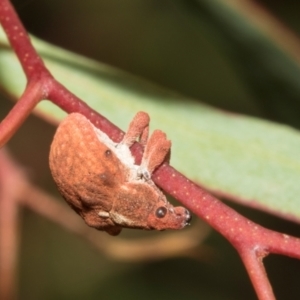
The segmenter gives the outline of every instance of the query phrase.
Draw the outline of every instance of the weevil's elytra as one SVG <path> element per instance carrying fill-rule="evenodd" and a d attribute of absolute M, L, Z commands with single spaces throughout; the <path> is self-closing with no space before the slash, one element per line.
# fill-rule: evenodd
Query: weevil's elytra
<path fill-rule="evenodd" d="M 105 231 L 112 235 L 118 235 L 123 228 L 136 228 L 150 230 L 180 229 L 189 224 L 191 217 L 189 211 L 182 207 L 174 207 L 169 203 L 164 195 L 151 179 L 152 172 L 163 162 L 171 147 L 171 143 L 163 132 L 159 130 L 154 131 L 148 141 L 149 115 L 139 111 L 132 121 L 121 143 L 115 143 L 104 133 L 95 127 L 89 120 L 79 113 L 72 113 L 59 125 L 51 146 L 49 160 L 51 172 L 60 192 L 68 203 L 85 221 L 89 226 Z M 135 164 L 129 148 L 138 138 L 146 146 L 140 167 Z"/>

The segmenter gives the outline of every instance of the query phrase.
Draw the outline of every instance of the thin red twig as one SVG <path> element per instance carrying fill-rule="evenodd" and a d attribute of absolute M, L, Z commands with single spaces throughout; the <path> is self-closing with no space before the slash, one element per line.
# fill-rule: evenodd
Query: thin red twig
<path fill-rule="evenodd" d="M 254 249 L 250 252 L 247 248 L 240 252 L 241 257 L 244 263 L 248 273 L 256 292 L 259 299 L 270 300 L 276 300 L 273 292 L 272 287 L 268 279 L 262 259 L 265 255 L 265 253 L 260 254 L 260 249 Z"/>
<path fill-rule="evenodd" d="M 0 244 L 0 299 L 15 299 L 17 293 L 16 289 L 17 271 L 17 263 L 19 239 L 18 216 L 18 206 L 17 197 L 23 187 L 20 178 L 21 174 L 16 170 L 11 162 L 8 158 L 8 153 L 3 150 L 0 153 L 0 161 L 1 165 L 0 172 Z"/>
<path fill-rule="evenodd" d="M 83 101 L 80 99 L 58 82 L 54 80 L 52 83 L 52 86 L 49 92 L 48 98 L 54 103 L 62 109 L 68 113 L 75 112 L 81 113 L 81 114 L 86 116 L 95 126 L 99 128 L 104 132 L 108 134 L 113 140 L 118 141 L 122 140 L 123 133 L 120 129 L 107 119 L 91 108 Z"/>
<path fill-rule="evenodd" d="M 170 194 L 181 202 L 198 216 L 203 219 L 223 235 L 238 249 L 242 248 L 245 244 L 254 246 L 261 245 L 267 252 L 281 254 L 300 259 L 300 239 L 276 232 L 265 228 L 255 223 L 244 217 L 223 203 L 191 181 L 179 172 L 166 163 L 154 172 L 154 180 L 158 182 L 163 187 L 166 192 Z"/>
<path fill-rule="evenodd" d="M 29 37 L 24 27 L 11 4 L 8 0 L 0 0 L 0 21 L 7 35 L 8 39 L 18 58 L 26 75 L 28 82 L 27 86 L 22 96 L 15 106 L 4 120 L 0 124 L 0 148 L 12 137 L 14 133 L 20 126 L 38 102 L 44 99 L 48 99 L 67 112 L 78 112 L 84 115 L 91 120 L 94 124 L 105 132 L 110 134 L 111 138 L 115 140 L 120 140 L 123 134 L 115 125 L 92 109 L 83 101 L 77 97 L 54 79 L 52 75 L 45 66 L 43 61 L 32 45 Z"/>
<path fill-rule="evenodd" d="M 28 80 L 29 81 L 35 78 L 37 79 L 43 76 L 51 76 L 49 71 L 46 68 L 43 61 L 36 51 L 34 47 L 32 47 L 29 36 L 28 36 L 27 32 L 11 4 L 8 0 L 0 0 L 0 21 L 5 31 L 10 43 L 16 54 L 20 62 Z"/>
<path fill-rule="evenodd" d="M 11 110 L 6 117 L 0 124 L 0 149 L 8 141 L 22 124 L 32 111 L 36 105 L 40 100 L 42 96 L 42 86 L 40 81 L 30 82 L 25 91 L 16 104 Z"/>

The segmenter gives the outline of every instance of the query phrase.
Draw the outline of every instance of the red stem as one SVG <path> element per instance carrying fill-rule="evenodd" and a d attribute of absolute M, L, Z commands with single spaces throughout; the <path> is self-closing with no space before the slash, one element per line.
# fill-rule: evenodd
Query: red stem
<path fill-rule="evenodd" d="M 110 138 L 116 141 L 120 141 L 122 139 L 123 133 L 120 129 L 107 119 L 91 108 L 87 104 L 72 93 L 61 84 L 53 79 L 51 90 L 49 92 L 49 99 L 58 106 L 65 111 L 69 113 L 74 112 L 82 113 L 81 114 L 86 116 L 95 126 L 99 128 L 110 136 Z"/>
<path fill-rule="evenodd" d="M 245 244 L 254 248 L 258 245 L 266 251 L 273 253 L 281 254 L 300 259 L 300 239 L 276 232 L 265 228 L 255 223 L 244 217 L 223 203 L 191 181 L 169 165 L 165 164 L 155 171 L 153 179 L 168 193 L 177 199 L 198 216 L 202 218 L 214 228 L 228 239 L 238 251 L 243 248 Z"/>
<path fill-rule="evenodd" d="M 11 110 L 6 117 L 0 124 L 0 148 L 8 141 L 22 124 L 40 100 L 43 94 L 42 89 L 43 89 L 42 82 L 38 81 L 35 81 L 30 83 L 27 87 L 25 91 L 16 104 Z"/>
<path fill-rule="evenodd" d="M 35 49 L 32 45 L 29 37 L 26 30 L 21 22 L 12 5 L 8 0 L 0 0 L 0 21 L 12 47 L 18 58 L 20 62 L 28 80 L 45 75 L 51 76 L 49 72 L 46 68 L 41 58 L 38 54 Z"/>
<path fill-rule="evenodd" d="M 276 300 L 273 292 L 272 287 L 269 281 L 263 264 L 262 259 L 265 253 L 260 257 L 259 251 L 254 249 L 250 252 L 249 249 L 244 249 L 244 251 L 240 252 L 241 257 L 244 263 L 257 295 L 259 299 L 270 300 Z"/>
<path fill-rule="evenodd" d="M 20 187 L 19 174 L 15 172 L 15 168 L 10 164 L 10 160 L 7 157 L 7 153 L 2 149 L 0 152 L 0 161 L 1 165 L 0 172 L 0 183 L 1 187 L 0 192 L 0 263 L 0 299 L 15 299 L 16 295 L 16 283 L 17 259 L 19 239 L 18 220 L 18 205 L 16 197 L 20 191 L 18 188 Z"/>

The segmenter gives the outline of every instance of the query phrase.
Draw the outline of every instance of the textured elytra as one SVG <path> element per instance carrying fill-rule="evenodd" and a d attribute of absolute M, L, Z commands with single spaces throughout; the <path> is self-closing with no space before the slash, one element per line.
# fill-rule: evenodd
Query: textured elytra
<path fill-rule="evenodd" d="M 149 117 L 146 113 L 139 112 L 130 124 L 129 128 L 122 141 L 118 145 L 112 141 L 81 114 L 75 113 L 69 115 L 59 126 L 53 140 L 50 151 L 50 168 L 54 179 L 62 195 L 69 204 L 85 221 L 88 225 L 99 230 L 103 230 L 113 235 L 118 234 L 123 227 L 145 229 L 149 230 L 180 229 L 190 222 L 190 213 L 183 207 L 173 207 L 167 200 L 165 196 L 156 186 L 150 178 L 154 169 L 162 163 L 170 148 L 171 144 L 166 138 L 165 134 L 159 130 L 155 130 L 147 142 Z M 135 165 L 129 148 L 138 137 L 146 146 L 141 166 Z"/>

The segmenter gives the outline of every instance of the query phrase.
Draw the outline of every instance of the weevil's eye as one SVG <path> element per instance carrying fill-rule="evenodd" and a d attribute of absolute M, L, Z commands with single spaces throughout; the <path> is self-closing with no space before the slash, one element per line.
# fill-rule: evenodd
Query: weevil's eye
<path fill-rule="evenodd" d="M 167 213 L 167 208 L 163 207 L 159 207 L 156 211 L 155 215 L 157 216 L 155 217 L 161 218 L 165 217 L 165 216 Z"/>

